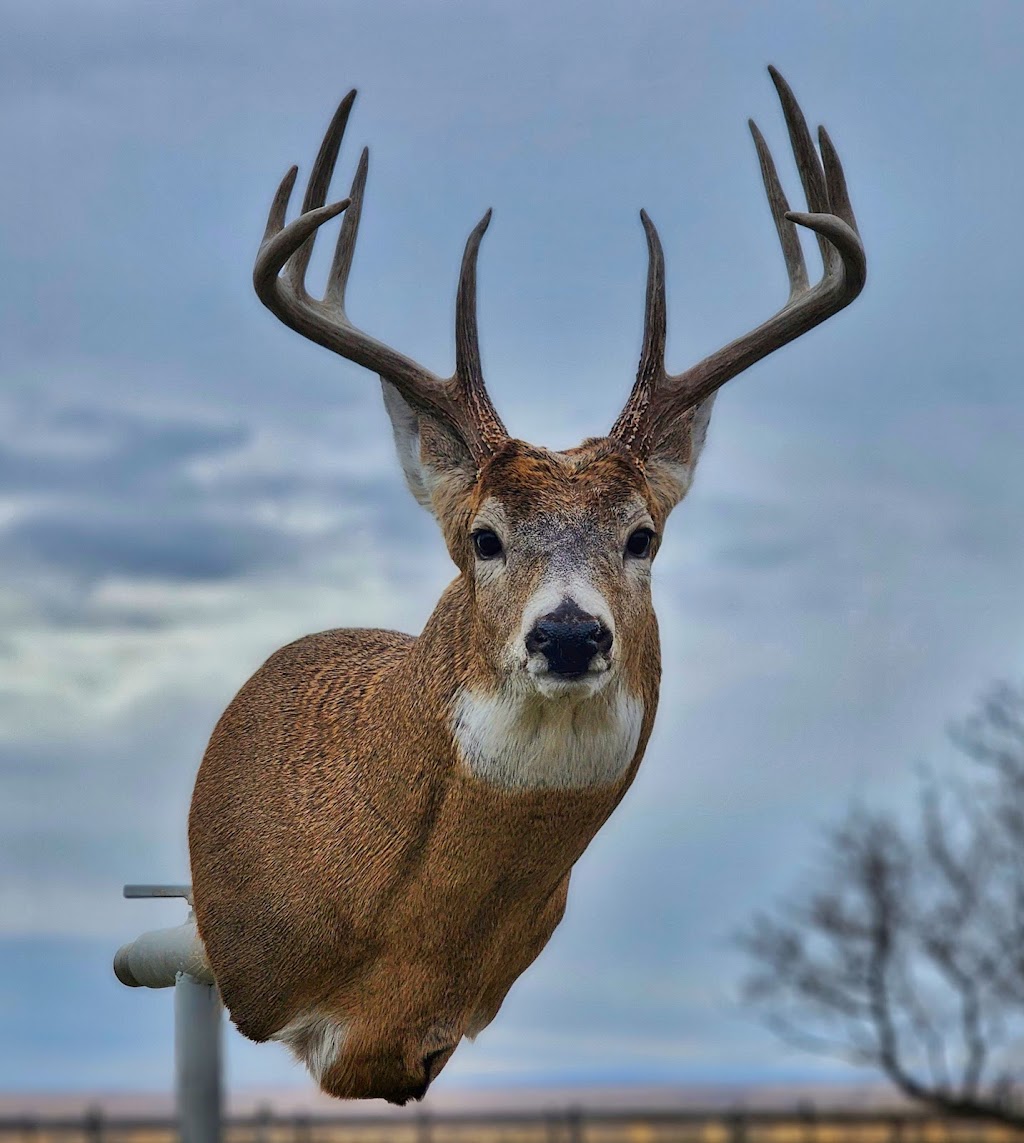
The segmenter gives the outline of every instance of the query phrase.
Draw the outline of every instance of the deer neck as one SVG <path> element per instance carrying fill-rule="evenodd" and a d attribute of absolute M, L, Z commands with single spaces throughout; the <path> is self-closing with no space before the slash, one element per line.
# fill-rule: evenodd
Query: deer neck
<path fill-rule="evenodd" d="M 457 770 L 495 788 L 524 790 L 580 790 L 617 784 L 629 773 L 652 718 L 657 695 L 645 695 L 640 686 L 630 686 L 629 670 L 618 671 L 598 693 L 551 698 L 541 695 L 528 678 L 501 676 L 474 642 L 472 593 L 462 576 L 449 585 L 410 654 L 408 685 L 416 700 L 411 714 L 421 728 L 430 720 Z"/>

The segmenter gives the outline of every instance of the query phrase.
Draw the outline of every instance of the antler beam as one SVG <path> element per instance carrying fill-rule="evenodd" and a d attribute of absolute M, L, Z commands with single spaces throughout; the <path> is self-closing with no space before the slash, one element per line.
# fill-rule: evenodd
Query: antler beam
<path fill-rule="evenodd" d="M 480 242 L 490 220 L 490 210 L 469 236 L 463 257 L 456 306 L 457 370 L 446 380 L 355 327 L 345 312 L 345 293 L 355 247 L 368 168 L 368 149 L 363 150 L 348 197 L 326 206 L 325 201 L 356 92 L 352 91 L 342 100 L 326 132 L 310 176 L 300 216 L 286 225 L 287 209 L 298 171 L 293 165 L 283 179 L 274 198 L 252 278 L 258 297 L 279 319 L 305 337 L 373 371 L 392 384 L 413 407 L 438 415 L 458 432 L 479 464 L 507 439 L 507 433 L 490 400 L 483 381 L 478 342 L 476 312 L 476 263 Z M 319 227 L 345 211 L 323 299 L 312 298 L 306 287 L 305 277 Z"/>
<path fill-rule="evenodd" d="M 778 177 L 772 156 L 755 122 L 749 123 L 758 154 L 766 193 L 780 241 L 790 287 L 789 300 L 774 316 L 681 374 L 669 375 L 664 364 L 667 331 L 664 254 L 657 230 L 644 210 L 641 214 L 649 252 L 644 339 L 637 378 L 629 399 L 610 433 L 642 457 L 649 454 L 660 428 L 686 415 L 731 378 L 850 304 L 860 292 L 866 280 L 866 259 L 850 201 L 840 160 L 824 127 L 819 128 L 820 157 L 814 145 L 803 114 L 788 84 L 774 67 L 768 69 L 777 89 L 809 210 L 804 212 L 791 211 Z M 811 287 L 796 228 L 797 224 L 816 232 L 824 265 L 823 277 Z"/>

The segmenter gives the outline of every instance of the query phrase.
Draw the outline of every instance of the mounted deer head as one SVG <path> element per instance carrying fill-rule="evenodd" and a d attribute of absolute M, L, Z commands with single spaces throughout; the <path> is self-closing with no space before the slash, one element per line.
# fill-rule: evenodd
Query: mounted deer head
<path fill-rule="evenodd" d="M 631 783 L 647 743 L 659 698 L 660 660 L 649 573 L 669 514 L 690 487 L 717 389 L 735 375 L 852 302 L 865 282 L 865 259 L 838 156 L 822 128 L 819 156 L 789 86 L 772 68 L 810 212 L 790 212 L 765 140 L 750 123 L 791 289 L 787 302 L 771 319 L 681 374 L 667 373 L 664 259 L 656 228 L 642 211 L 649 252 L 645 330 L 637 381 L 609 435 L 559 453 L 510 438 L 483 385 L 475 311 L 477 253 L 490 211 L 468 237 L 456 296 L 456 372 L 445 380 L 351 325 L 344 302 L 368 170 L 364 150 L 347 200 L 324 206 L 355 92 L 341 101 L 316 159 L 299 218 L 284 222 L 297 169 L 287 174 L 275 197 L 253 276 L 257 294 L 280 319 L 306 337 L 380 374 L 402 468 L 414 496 L 436 516 L 460 575 L 448 586 L 419 639 L 387 631 L 345 629 L 309 636 L 278 651 L 246 684 L 219 721 L 199 771 L 189 820 L 196 917 L 222 996 L 239 1029 L 254 1040 L 283 1040 L 305 1062 L 325 1092 L 342 1097 L 420 1098 L 464 1036 L 472 1037 L 493 1018 L 512 983 L 537 956 L 562 916 L 571 868 Z M 304 279 L 319 226 L 345 211 L 324 298 L 309 295 Z M 817 233 L 824 274 L 811 288 L 795 225 Z"/>

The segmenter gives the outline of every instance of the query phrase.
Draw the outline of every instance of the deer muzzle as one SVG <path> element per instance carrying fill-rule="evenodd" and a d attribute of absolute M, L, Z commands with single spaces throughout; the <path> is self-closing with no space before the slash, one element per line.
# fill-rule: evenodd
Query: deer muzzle
<path fill-rule="evenodd" d="M 548 673 L 565 678 L 576 678 L 590 672 L 597 656 L 607 656 L 613 644 L 613 634 L 599 619 L 583 610 L 573 600 L 564 600 L 555 610 L 541 617 L 526 636 L 526 649 L 531 656 L 539 653 L 546 661 Z"/>

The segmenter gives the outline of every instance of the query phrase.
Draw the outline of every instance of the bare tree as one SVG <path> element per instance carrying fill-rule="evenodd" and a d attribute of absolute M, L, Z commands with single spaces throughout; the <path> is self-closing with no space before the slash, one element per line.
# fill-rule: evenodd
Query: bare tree
<path fill-rule="evenodd" d="M 893 815 L 856 808 L 826 834 L 824 861 L 810 882 L 787 902 L 756 916 L 737 941 L 752 961 L 743 992 L 779 1036 L 798 1046 L 881 1070 L 905 1095 L 948 1113 L 1024 1125 L 1024 690 L 1001 685 L 988 694 L 972 717 L 950 731 L 951 741 L 970 764 L 964 771 L 923 778 L 916 820 L 909 826 Z"/>

